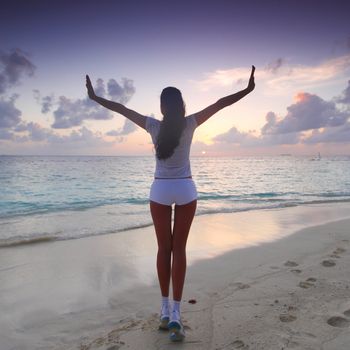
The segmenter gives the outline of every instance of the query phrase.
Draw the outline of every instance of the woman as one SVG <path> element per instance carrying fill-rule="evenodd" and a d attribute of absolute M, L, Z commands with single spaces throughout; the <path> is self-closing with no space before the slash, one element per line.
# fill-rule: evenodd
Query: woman
<path fill-rule="evenodd" d="M 254 77 L 255 67 L 253 65 L 247 88 L 234 94 L 225 97 L 201 111 L 185 118 L 185 105 L 180 91 L 173 87 L 168 87 L 163 90 L 161 96 L 161 112 L 164 118 L 161 122 L 155 119 L 144 116 L 118 103 L 96 96 L 89 77 L 86 75 L 86 85 L 89 97 L 101 105 L 126 117 L 150 133 L 156 152 L 156 164 L 155 177 L 150 192 L 150 209 L 158 242 L 157 269 L 160 288 L 162 296 L 162 303 L 159 329 L 170 329 L 170 339 L 174 341 L 182 340 L 185 336 L 180 314 L 180 307 L 186 271 L 186 243 L 192 221 L 196 211 L 197 197 L 196 187 L 192 179 L 189 156 L 192 137 L 195 129 L 220 110 L 236 102 L 255 89 Z M 169 294 L 170 278 L 172 282 L 173 298 L 172 309 L 169 303 Z M 175 203 L 174 216 L 174 224 L 171 228 L 172 207 Z"/>

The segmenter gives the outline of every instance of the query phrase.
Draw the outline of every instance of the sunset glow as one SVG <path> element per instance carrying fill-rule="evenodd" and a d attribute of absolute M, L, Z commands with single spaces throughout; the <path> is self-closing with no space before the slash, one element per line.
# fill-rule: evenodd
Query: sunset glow
<path fill-rule="evenodd" d="M 154 155 L 149 135 L 122 117 L 98 106 L 87 98 L 84 79 L 89 73 L 97 93 L 106 98 L 121 102 L 140 113 L 160 119 L 159 96 L 165 86 L 176 86 L 183 92 L 188 115 L 203 109 L 220 98 L 246 88 L 251 65 L 256 65 L 256 90 L 236 104 L 221 111 L 196 131 L 191 155 L 245 155 L 290 153 L 295 154 L 314 154 L 316 149 L 329 154 L 350 154 L 350 53 L 348 16 L 350 5 L 346 2 L 313 5 L 309 2 L 301 9 L 296 8 L 292 1 L 285 1 L 278 9 L 268 3 L 255 2 L 248 4 L 220 1 L 211 4 L 192 0 L 186 3 L 182 1 L 171 4 L 159 2 L 132 4 L 102 1 L 96 4 L 79 1 L 49 3 L 34 0 L 35 6 L 23 1 L 21 6 L 8 4 L 2 8 L 0 28 L 2 34 L 0 50 L 0 154 L 125 155 Z"/>

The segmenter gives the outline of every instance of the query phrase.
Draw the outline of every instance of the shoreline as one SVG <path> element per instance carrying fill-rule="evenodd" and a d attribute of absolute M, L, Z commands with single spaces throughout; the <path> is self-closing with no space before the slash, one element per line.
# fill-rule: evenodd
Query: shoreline
<path fill-rule="evenodd" d="M 324 349 L 343 349 L 338 342 L 350 340 L 346 333 L 350 320 L 344 313 L 350 309 L 350 304 L 344 294 L 350 295 L 346 272 L 350 266 L 349 253 L 350 249 L 348 227 L 350 219 L 331 221 L 331 217 L 341 207 L 316 206 L 308 211 L 291 208 L 231 214 L 219 214 L 197 217 L 189 239 L 189 264 L 184 292 L 183 317 L 187 332 L 186 344 L 192 349 L 278 349 L 294 345 L 293 349 L 317 349 L 329 339 Z M 3 349 L 96 349 L 151 348 L 164 349 L 169 346 L 167 335 L 156 332 L 159 302 L 159 293 L 155 271 L 156 246 L 152 227 L 111 235 L 89 237 L 82 240 L 60 241 L 2 249 L 0 274 L 0 307 L 4 317 L 0 324 Z M 312 223 L 311 217 L 332 222 L 306 228 L 306 224 Z M 274 233 L 257 243 L 256 236 L 264 230 Z M 326 322 L 333 317 L 339 317 L 333 321 L 342 325 L 330 325 Z M 321 262 L 330 260 L 336 265 L 324 266 Z M 253 231 L 253 218 L 259 223 Z M 188 304 L 189 299 L 195 299 L 197 304 Z M 311 314 L 315 319 L 315 325 L 308 318 Z M 329 300 L 333 292 L 334 300 Z M 315 336 L 306 336 L 305 332 Z"/>
<path fill-rule="evenodd" d="M 23 246 L 48 242 L 52 242 L 76 240 L 92 237 L 97 237 L 117 234 L 129 231 L 133 231 L 141 229 L 148 229 L 154 225 L 150 222 L 146 223 L 141 223 L 135 226 L 126 226 L 125 228 L 117 229 L 110 229 L 109 231 L 101 233 L 90 233 L 77 236 L 58 236 L 57 233 L 53 234 L 45 233 L 33 236 L 16 236 L 12 238 L 0 238 L 0 249 L 18 246 Z M 276 206 L 258 207 L 249 209 L 245 209 L 233 211 L 227 211 L 197 212 L 194 221 L 202 217 L 206 217 L 214 215 L 225 215 L 240 214 L 245 215 L 245 213 L 254 212 L 281 210 L 292 208 L 310 208 L 317 206 L 321 207 L 338 206 L 348 206 L 350 213 L 350 200 L 331 200 L 327 201 L 314 201 L 295 204 Z M 33 216 L 31 225 L 41 227 L 42 223 L 46 228 L 50 227 L 49 221 L 53 221 L 54 226 L 58 224 L 54 216 L 49 219 L 44 215 L 50 215 L 53 213 L 47 213 L 45 214 L 36 214 Z M 90 213 L 89 210 L 99 210 L 99 208 L 90 208 L 77 211 L 85 213 L 81 219 L 90 220 L 88 219 L 95 215 L 101 215 L 101 213 Z M 59 216 L 62 216 L 62 221 L 68 221 L 71 214 L 72 213 L 63 211 Z M 16 227 L 17 231 L 23 229 L 26 225 L 22 226 Z M 36 221 L 40 217 L 44 217 L 44 222 Z M 11 221 L 7 221 L 5 225 L 11 225 Z M 9 218 L 16 221 L 16 216 Z M 342 213 L 346 216 L 347 216 L 347 213 Z M 334 219 L 337 220 L 338 216 Z"/>

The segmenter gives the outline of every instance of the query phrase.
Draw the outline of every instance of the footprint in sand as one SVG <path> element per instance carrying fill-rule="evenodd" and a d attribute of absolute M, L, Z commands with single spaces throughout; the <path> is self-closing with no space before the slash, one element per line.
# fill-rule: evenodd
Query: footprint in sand
<path fill-rule="evenodd" d="M 347 251 L 346 250 L 346 249 L 339 247 L 337 247 L 332 253 L 330 256 L 331 257 L 340 259 L 338 258 L 341 258 L 340 255 L 341 254 Z"/>
<path fill-rule="evenodd" d="M 291 269 L 293 270 L 289 270 L 294 273 L 299 274 L 303 271 L 299 269 Z"/>
<path fill-rule="evenodd" d="M 305 281 L 300 282 L 298 285 L 302 288 L 307 289 L 316 285 L 313 284 L 318 280 L 315 278 L 311 277 L 309 278 Z"/>
<path fill-rule="evenodd" d="M 342 328 L 346 328 L 349 327 L 350 323 L 350 321 L 342 317 L 336 316 L 329 318 L 327 321 L 328 324 L 334 327 Z"/>
<path fill-rule="evenodd" d="M 298 286 L 302 288 L 307 289 L 314 286 L 314 284 L 312 283 L 310 283 L 306 281 L 303 281 L 299 283 Z"/>
<path fill-rule="evenodd" d="M 315 282 L 318 280 L 315 278 L 311 277 L 306 280 L 308 282 Z"/>
<path fill-rule="evenodd" d="M 236 340 L 230 344 L 232 345 L 234 349 L 249 349 L 249 346 L 244 344 L 244 342 L 240 340 Z"/>
<path fill-rule="evenodd" d="M 299 265 L 299 264 L 293 261 L 286 261 L 284 264 L 284 266 L 291 267 L 295 267 Z"/>
<path fill-rule="evenodd" d="M 120 346 L 116 345 L 114 345 L 110 347 L 105 350 L 119 350 L 120 348 Z"/>
<path fill-rule="evenodd" d="M 332 260 L 323 260 L 321 264 L 325 267 L 332 267 L 336 265 L 336 263 Z"/>
<path fill-rule="evenodd" d="M 238 282 L 230 284 L 232 286 L 237 288 L 238 289 L 247 289 L 251 287 L 249 286 L 251 285 L 247 284 L 241 282 Z"/>
<path fill-rule="evenodd" d="M 297 318 L 296 316 L 289 314 L 280 314 L 279 318 L 281 322 L 282 322 L 286 323 L 295 321 Z"/>
<path fill-rule="evenodd" d="M 336 254 L 340 254 L 346 252 L 346 249 L 345 248 L 337 247 L 335 251 L 332 253 Z"/>
<path fill-rule="evenodd" d="M 343 314 L 348 317 L 350 317 L 350 309 L 349 309 L 345 311 L 344 312 Z"/>

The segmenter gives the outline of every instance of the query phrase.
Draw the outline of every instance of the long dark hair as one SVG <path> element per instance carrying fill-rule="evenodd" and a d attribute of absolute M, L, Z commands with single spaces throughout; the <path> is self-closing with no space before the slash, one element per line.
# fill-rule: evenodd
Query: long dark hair
<path fill-rule="evenodd" d="M 177 147 L 185 125 L 185 105 L 180 90 L 173 87 L 168 87 L 162 90 L 160 100 L 161 98 L 161 108 L 163 115 L 163 120 L 162 120 L 156 144 L 156 155 L 158 159 L 163 160 L 172 156 L 176 147 Z"/>

